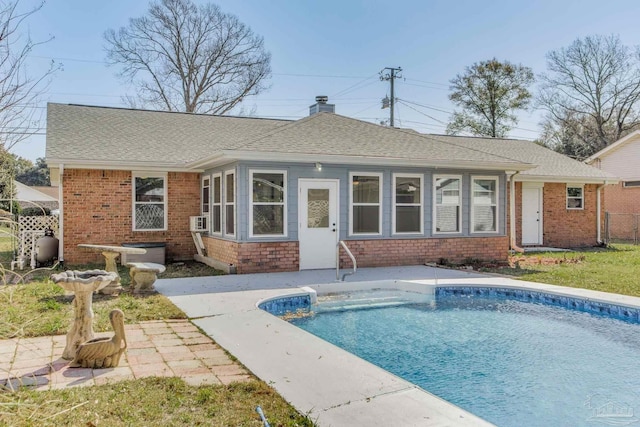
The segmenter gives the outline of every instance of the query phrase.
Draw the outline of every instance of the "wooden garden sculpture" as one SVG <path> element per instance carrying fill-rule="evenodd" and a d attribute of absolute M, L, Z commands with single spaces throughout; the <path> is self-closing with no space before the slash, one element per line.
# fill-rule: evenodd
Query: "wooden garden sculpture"
<path fill-rule="evenodd" d="M 109 318 L 115 334 L 112 338 L 106 337 L 92 339 L 81 344 L 78 349 L 75 357 L 69 365 L 69 367 L 98 368 L 108 368 L 117 367 L 121 356 L 127 346 L 124 328 L 124 314 L 120 309 L 115 309 L 110 312 Z"/>

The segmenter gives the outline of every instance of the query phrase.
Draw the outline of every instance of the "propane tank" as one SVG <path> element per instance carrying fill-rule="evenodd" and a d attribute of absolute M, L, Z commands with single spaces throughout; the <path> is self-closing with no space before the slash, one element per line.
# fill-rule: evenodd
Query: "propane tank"
<path fill-rule="evenodd" d="M 50 263 L 58 257 L 59 239 L 56 238 L 52 229 L 50 228 L 45 229 L 44 236 L 38 239 L 36 243 L 35 250 L 35 258 L 38 266 L 45 264 Z"/>

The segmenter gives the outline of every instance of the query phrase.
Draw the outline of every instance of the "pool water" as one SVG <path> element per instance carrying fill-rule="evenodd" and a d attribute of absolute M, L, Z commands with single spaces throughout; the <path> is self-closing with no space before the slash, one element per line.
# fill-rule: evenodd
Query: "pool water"
<path fill-rule="evenodd" d="M 292 323 L 441 397 L 499 426 L 560 426 L 640 424 L 640 325 L 564 308 L 483 296 L 438 296 L 435 300 L 379 308 L 374 305 L 364 308 L 338 310 L 333 299 L 324 313 L 320 302 L 315 316 L 295 319 Z"/>

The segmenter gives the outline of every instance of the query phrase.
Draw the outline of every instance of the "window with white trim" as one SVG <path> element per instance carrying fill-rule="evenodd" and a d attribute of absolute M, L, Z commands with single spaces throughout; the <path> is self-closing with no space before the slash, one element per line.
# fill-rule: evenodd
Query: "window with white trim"
<path fill-rule="evenodd" d="M 225 210 L 224 212 L 225 234 L 229 236 L 235 236 L 235 171 L 226 171 L 224 175 L 224 206 Z"/>
<path fill-rule="evenodd" d="M 167 229 L 167 179 L 166 174 L 149 174 L 141 172 L 132 172 L 133 210 L 133 231 L 159 231 Z"/>
<path fill-rule="evenodd" d="M 623 182 L 623 186 L 626 188 L 640 187 L 640 181 L 636 181 L 625 181 Z"/>
<path fill-rule="evenodd" d="M 207 176 L 202 177 L 201 196 L 201 216 L 207 216 L 210 212 L 210 197 L 211 177 Z"/>
<path fill-rule="evenodd" d="M 433 229 L 434 233 L 459 233 L 461 230 L 461 207 L 462 203 L 461 198 L 462 177 L 458 175 L 435 175 L 433 180 L 434 184 L 434 198 Z"/>
<path fill-rule="evenodd" d="M 382 189 L 382 173 L 364 173 L 350 172 L 350 208 L 349 212 L 350 218 L 350 234 L 355 235 L 379 235 L 381 232 L 381 227 L 382 217 L 381 213 Z"/>
<path fill-rule="evenodd" d="M 212 233 L 221 234 L 222 230 L 222 175 L 219 173 L 217 173 L 212 176 L 213 189 L 212 194 L 212 222 L 211 231 Z"/>
<path fill-rule="evenodd" d="M 471 233 L 497 232 L 498 228 L 498 188 L 499 182 L 498 177 L 472 177 L 471 182 L 471 208 L 472 226 Z"/>
<path fill-rule="evenodd" d="M 287 234 L 286 213 L 286 190 L 287 176 L 286 171 L 274 171 L 250 170 L 250 179 L 252 191 L 250 199 L 250 237 L 256 236 L 260 237 L 267 236 L 283 236 Z"/>
<path fill-rule="evenodd" d="M 393 174 L 393 229 L 395 234 L 412 233 L 422 233 L 423 216 L 422 189 L 423 176 L 420 174 Z"/>
<path fill-rule="evenodd" d="M 566 205 L 568 210 L 580 210 L 584 208 L 584 188 L 581 186 L 571 186 L 567 185 L 567 203 Z"/>

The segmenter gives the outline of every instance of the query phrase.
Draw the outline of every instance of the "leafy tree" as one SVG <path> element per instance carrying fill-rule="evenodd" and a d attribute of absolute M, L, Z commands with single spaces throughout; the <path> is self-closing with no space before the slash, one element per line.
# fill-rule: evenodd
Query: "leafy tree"
<path fill-rule="evenodd" d="M 47 71 L 36 77 L 31 76 L 27 73 L 26 64 L 27 59 L 35 47 L 49 41 L 35 42 L 27 35 L 21 34 L 20 27 L 30 16 L 40 10 L 44 3 L 24 12 L 19 11 L 19 0 L 0 2 L 0 146 L 5 150 L 9 150 L 16 144 L 38 131 L 39 123 L 34 107 L 39 97 L 47 87 L 49 77 L 61 67 L 53 61 Z"/>
<path fill-rule="evenodd" d="M 137 87 L 137 95 L 127 97 L 126 101 L 133 107 L 139 106 L 171 111 L 218 114 L 229 112 L 247 96 L 261 93 L 264 88 L 264 80 L 270 76 L 270 55 L 264 48 L 262 38 L 256 35 L 235 16 L 223 12 L 214 4 L 195 5 L 192 0 L 162 0 L 158 3 L 152 3 L 146 16 L 129 20 L 129 25 L 116 31 L 109 29 L 104 35 L 107 45 L 107 57 L 110 63 L 122 66 L 119 76 Z"/>
<path fill-rule="evenodd" d="M 528 88 L 534 81 L 533 71 L 528 67 L 512 64 L 506 61 L 501 62 L 494 58 L 490 60 L 476 63 L 466 68 L 464 74 L 458 74 L 451 82 L 449 99 L 462 110 L 454 112 L 450 122 L 447 127 L 447 133 L 454 134 L 461 132 L 469 132 L 473 135 L 495 137 L 505 137 L 508 133 L 517 123 L 517 119 L 513 112 L 517 110 L 526 109 L 530 102 L 532 96 Z"/>
<path fill-rule="evenodd" d="M 16 160 L 15 156 L 0 147 L 0 209 L 7 211 L 10 211 L 10 202 L 15 196 L 15 190 L 13 182 L 15 176 Z"/>
<path fill-rule="evenodd" d="M 21 183 L 30 186 L 50 186 L 50 173 L 44 158 L 36 158 L 36 163 L 34 166 L 28 159 L 29 166 L 16 170 L 16 180 Z"/>
<path fill-rule="evenodd" d="M 543 124 L 545 131 L 542 136 L 546 145 L 566 154 L 583 159 L 598 151 L 639 127 L 638 104 L 640 97 L 640 60 L 639 51 L 623 45 L 616 35 L 607 36 L 595 35 L 576 40 L 568 47 L 547 53 L 547 72 L 540 77 L 542 84 L 537 103 L 547 111 Z"/>

